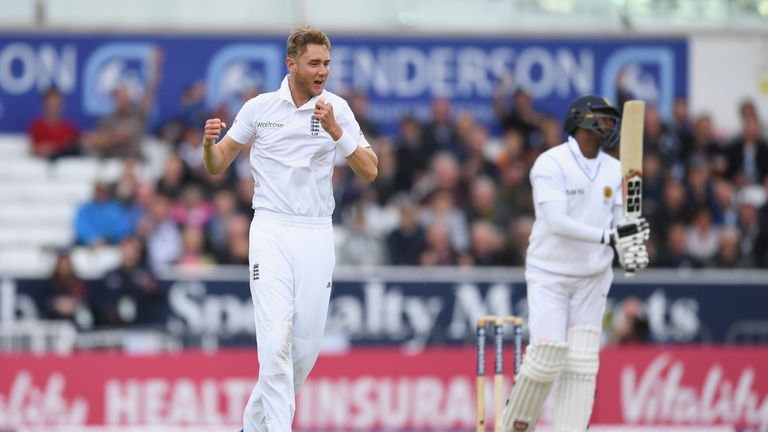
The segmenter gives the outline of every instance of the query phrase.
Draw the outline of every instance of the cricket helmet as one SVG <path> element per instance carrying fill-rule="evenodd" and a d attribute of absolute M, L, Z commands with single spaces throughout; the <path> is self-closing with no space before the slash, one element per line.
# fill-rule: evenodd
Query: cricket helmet
<path fill-rule="evenodd" d="M 578 128 L 592 131 L 598 134 L 603 140 L 603 147 L 609 149 L 615 146 L 618 141 L 620 128 L 621 114 L 606 98 L 596 95 L 585 95 L 574 100 L 567 110 L 564 121 L 564 129 L 568 134 L 573 135 Z M 613 126 L 600 126 L 597 119 L 601 117 L 613 120 Z"/>

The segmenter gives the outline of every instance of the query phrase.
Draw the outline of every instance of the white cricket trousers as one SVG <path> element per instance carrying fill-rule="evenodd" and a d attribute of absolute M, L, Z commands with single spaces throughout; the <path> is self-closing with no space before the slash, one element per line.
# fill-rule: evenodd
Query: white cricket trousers
<path fill-rule="evenodd" d="M 295 396 L 301 384 L 305 381 L 317 358 L 326 321 L 331 289 L 331 281 L 335 260 L 331 218 L 298 217 L 256 210 L 250 229 L 249 249 L 250 287 L 254 310 L 259 367 L 258 381 L 244 411 L 244 432 L 290 432 L 295 410 Z"/>
<path fill-rule="evenodd" d="M 567 339 L 567 330 L 576 325 L 589 325 L 601 329 L 606 306 L 607 295 L 613 279 L 613 271 L 610 267 L 604 272 L 585 277 L 576 277 L 560 275 L 545 272 L 528 267 L 525 272 L 527 287 L 527 299 L 529 311 L 529 320 L 530 342 L 548 341 L 565 343 Z"/>

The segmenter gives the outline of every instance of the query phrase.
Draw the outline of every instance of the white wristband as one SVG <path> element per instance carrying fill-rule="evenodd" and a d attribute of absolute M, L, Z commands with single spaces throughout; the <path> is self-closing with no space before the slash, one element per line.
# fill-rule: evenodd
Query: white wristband
<path fill-rule="evenodd" d="M 357 148 L 357 142 L 345 132 L 343 132 L 339 140 L 334 142 L 339 150 L 340 150 L 345 158 L 351 155 Z"/>

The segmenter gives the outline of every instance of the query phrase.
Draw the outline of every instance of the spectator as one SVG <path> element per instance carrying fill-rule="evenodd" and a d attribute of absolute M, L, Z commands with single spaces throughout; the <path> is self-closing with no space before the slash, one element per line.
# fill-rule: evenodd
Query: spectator
<path fill-rule="evenodd" d="M 396 192 L 396 180 L 397 166 L 395 150 L 388 138 L 382 137 L 373 142 L 379 160 L 378 169 L 378 175 L 371 188 L 376 194 L 376 201 L 380 206 L 389 201 Z"/>
<path fill-rule="evenodd" d="M 540 121 L 541 145 L 534 145 L 530 152 L 529 150 L 528 160 L 531 165 L 533 162 L 540 153 L 549 149 L 563 142 L 563 130 L 560 122 L 557 118 L 546 116 Z"/>
<path fill-rule="evenodd" d="M 190 173 L 193 178 L 201 183 L 205 183 L 203 179 L 207 173 L 206 172 L 203 165 L 202 132 L 196 127 L 192 127 L 185 130 L 178 145 L 177 150 L 179 156 L 183 162 L 186 168 L 186 172 Z"/>
<path fill-rule="evenodd" d="M 174 144 L 178 144 L 182 139 L 186 130 L 192 128 L 197 129 L 199 125 L 205 122 L 209 115 L 205 103 L 207 91 L 206 85 L 204 81 L 196 81 L 183 90 L 179 104 L 179 108 L 161 128 L 159 135 L 164 141 Z"/>
<path fill-rule="evenodd" d="M 381 240 L 370 233 L 366 225 L 367 223 L 364 210 L 359 206 L 355 206 L 351 208 L 351 216 L 346 224 L 346 239 L 337 246 L 337 264 L 343 265 L 366 266 L 380 265 L 384 263 L 384 252 Z"/>
<path fill-rule="evenodd" d="M 198 185 L 191 184 L 184 187 L 182 194 L 179 200 L 172 205 L 171 214 L 176 223 L 183 227 L 189 227 L 202 228 L 210 221 L 214 213 L 213 206 L 206 200 L 202 190 Z"/>
<path fill-rule="evenodd" d="M 131 159 L 127 159 L 125 164 L 123 173 L 115 185 L 114 190 L 114 195 L 122 210 L 129 225 L 128 231 L 136 234 L 139 224 L 144 217 L 146 210 L 142 205 L 138 197 L 140 186 L 135 170 L 135 160 Z"/>
<path fill-rule="evenodd" d="M 760 209 L 766 204 L 766 192 L 761 186 L 748 186 L 740 189 L 737 195 L 738 209 L 738 220 L 737 225 L 740 235 L 740 252 L 750 267 L 763 267 L 767 266 L 766 259 L 768 256 L 768 230 L 765 225 L 761 224 L 760 215 Z"/>
<path fill-rule="evenodd" d="M 171 154 L 166 158 L 161 178 L 157 181 L 156 188 L 157 192 L 173 199 L 179 198 L 184 187 L 191 182 L 191 178 L 183 161 L 178 154 Z"/>
<path fill-rule="evenodd" d="M 528 215 L 522 215 L 509 220 L 508 227 L 509 225 L 508 233 L 505 237 L 499 256 L 500 264 L 510 266 L 523 266 L 525 262 L 525 258 L 534 221 L 532 216 Z"/>
<path fill-rule="evenodd" d="M 742 257 L 739 246 L 739 234 L 737 229 L 733 228 L 726 228 L 719 231 L 719 248 L 715 257 L 712 263 L 712 266 L 722 268 L 734 268 L 745 267 L 745 262 Z"/>
<path fill-rule="evenodd" d="M 637 297 L 627 297 L 621 302 L 620 309 L 621 312 L 617 318 L 614 329 L 608 345 L 617 345 L 621 346 L 642 344 L 650 342 L 650 323 L 646 316 L 642 302 Z"/>
<path fill-rule="evenodd" d="M 466 265 L 481 266 L 492 266 L 501 264 L 501 258 L 500 254 L 503 244 L 502 238 L 497 228 L 492 224 L 483 220 L 477 220 L 471 224 L 470 231 L 471 241 L 469 253 L 463 261 Z"/>
<path fill-rule="evenodd" d="M 685 225 L 689 222 L 692 215 L 691 206 L 687 199 L 684 185 L 670 176 L 665 183 L 663 204 L 659 211 L 655 213 L 649 221 L 654 228 L 651 232 L 651 239 L 658 244 L 663 244 L 667 242 L 666 235 L 672 225 L 679 224 Z"/>
<path fill-rule="evenodd" d="M 760 135 L 760 128 L 756 114 L 742 114 L 742 132 L 730 142 L 726 150 L 728 164 L 727 176 L 738 187 L 750 184 L 762 184 L 768 175 L 768 143 L 765 138 Z"/>
<path fill-rule="evenodd" d="M 488 155 L 491 139 L 487 129 L 483 126 L 475 123 L 464 135 L 464 156 L 462 160 L 462 180 L 467 183 L 480 176 L 486 176 L 493 179 L 497 178 L 497 167 L 490 159 Z"/>
<path fill-rule="evenodd" d="M 735 201 L 735 195 L 734 188 L 732 183 L 722 178 L 715 178 L 712 183 L 712 189 L 714 205 L 712 214 L 714 224 L 718 226 L 732 227 L 736 225 L 738 216 L 738 212 Z"/>
<path fill-rule="evenodd" d="M 686 175 L 686 193 L 691 203 L 694 207 L 704 206 L 710 209 L 715 209 L 715 204 L 713 194 L 713 187 L 711 178 L 708 160 L 696 157 L 691 160 Z"/>
<path fill-rule="evenodd" d="M 96 246 L 111 244 L 116 244 L 133 233 L 131 220 L 122 207 L 116 200 L 112 198 L 107 184 L 99 182 L 94 187 L 93 199 L 78 208 L 75 220 L 75 237 L 77 245 Z"/>
<path fill-rule="evenodd" d="M 231 219 L 227 225 L 227 242 L 228 246 L 227 255 L 218 262 L 226 264 L 248 265 L 249 261 L 249 239 L 250 219 L 243 215 L 237 213 L 231 216 Z"/>
<path fill-rule="evenodd" d="M 694 212 L 691 226 L 687 230 L 686 239 L 685 241 L 688 254 L 694 260 L 697 267 L 702 267 L 707 266 L 714 257 L 719 248 L 719 235 L 718 231 L 712 224 L 711 216 L 707 207 L 700 207 Z"/>
<path fill-rule="evenodd" d="M 658 257 L 656 261 L 657 266 L 675 268 L 681 269 L 693 267 L 693 261 L 689 254 L 686 245 L 687 228 L 685 224 L 678 222 L 670 225 L 667 230 L 666 237 L 666 247 L 659 248 Z"/>
<path fill-rule="evenodd" d="M 464 154 L 452 115 L 452 111 L 451 100 L 446 97 L 438 97 L 433 98 L 431 104 L 431 118 L 423 125 L 422 130 L 423 138 L 427 148 L 435 149 L 438 151 L 445 151 L 449 152 L 459 159 Z"/>
<path fill-rule="evenodd" d="M 692 129 L 690 140 L 687 145 L 683 147 L 683 157 L 687 166 L 690 162 L 698 159 L 710 161 L 713 164 L 714 172 L 720 174 L 724 174 L 727 167 L 725 159 L 722 156 L 722 145 L 715 135 L 711 117 L 707 114 L 703 114 L 695 118 Z"/>
<path fill-rule="evenodd" d="M 456 266 L 459 262 L 459 255 L 452 245 L 448 226 L 442 220 L 435 220 L 428 226 L 425 237 L 426 241 L 426 246 L 420 257 L 420 264 L 423 266 Z"/>
<path fill-rule="evenodd" d="M 166 196 L 157 193 L 152 199 L 148 212 L 140 223 L 139 234 L 146 244 L 147 260 L 150 269 L 154 272 L 165 270 L 177 262 L 180 258 L 182 242 L 180 229 L 170 215 L 170 199 Z"/>
<path fill-rule="evenodd" d="M 236 193 L 238 209 L 240 213 L 247 214 L 253 214 L 252 202 L 254 190 L 254 181 L 252 177 L 248 176 L 248 177 L 239 177 L 236 184 Z"/>
<path fill-rule="evenodd" d="M 86 284 L 76 273 L 73 267 L 68 251 L 60 251 L 57 255 L 53 271 L 48 279 L 48 293 L 44 307 L 45 318 L 51 320 L 68 320 L 81 329 L 86 329 L 91 327 L 93 323 L 93 317 L 88 302 Z"/>
<path fill-rule="evenodd" d="M 655 214 L 659 211 L 663 204 L 664 190 L 664 173 L 662 169 L 662 164 L 657 154 L 649 154 L 644 156 L 643 161 L 643 183 L 642 181 L 643 194 L 642 209 L 647 219 L 652 220 Z"/>
<path fill-rule="evenodd" d="M 497 118 L 503 130 L 506 131 L 511 129 L 519 131 L 523 137 L 524 143 L 526 150 L 531 148 L 533 139 L 533 135 L 539 131 L 544 117 L 533 108 L 533 100 L 529 93 L 523 88 L 517 88 L 514 92 L 512 97 L 513 101 L 512 106 L 508 106 L 506 100 L 497 98 L 495 102 Z"/>
<path fill-rule="evenodd" d="M 419 265 L 421 256 L 425 249 L 425 231 L 418 222 L 418 217 L 420 210 L 416 202 L 408 198 L 400 199 L 399 207 L 400 211 L 399 226 L 388 235 L 386 241 L 390 264 L 397 265 L 408 265 L 412 266 Z"/>
<path fill-rule="evenodd" d="M 483 220 L 502 227 L 506 221 L 506 214 L 500 214 L 498 204 L 496 197 L 496 186 L 490 178 L 486 177 L 476 177 L 470 186 L 470 193 L 468 207 L 465 211 L 468 221 L 473 222 L 477 220 Z"/>
<path fill-rule="evenodd" d="M 369 141 L 377 139 L 381 136 L 379 125 L 370 117 L 368 107 L 369 109 L 368 97 L 366 93 L 361 91 L 353 91 L 347 99 L 354 116 L 358 123 L 363 134 Z"/>
<path fill-rule="evenodd" d="M 233 182 L 231 176 L 235 176 L 235 170 L 227 173 L 215 175 L 210 174 L 204 169 L 203 162 L 202 134 L 200 129 L 196 127 L 187 129 L 184 133 L 182 139 L 179 144 L 177 152 L 184 164 L 184 172 L 188 177 L 188 181 L 198 184 L 204 189 L 207 194 L 211 194 L 218 189 L 231 186 Z"/>
<path fill-rule="evenodd" d="M 120 249 L 122 256 L 122 262 L 119 267 L 107 273 L 104 279 L 104 288 L 100 296 L 100 323 L 107 325 L 144 324 L 161 324 L 165 318 L 165 298 L 153 273 L 147 266 L 144 258 L 143 245 L 138 237 L 131 236 L 121 240 Z"/>
<path fill-rule="evenodd" d="M 396 191 L 409 191 L 415 184 L 419 183 L 426 174 L 435 150 L 431 143 L 424 139 L 424 135 L 421 132 L 421 125 L 415 117 L 405 116 L 400 120 L 399 133 L 394 143 L 395 150 L 396 168 L 394 185 Z"/>
<path fill-rule="evenodd" d="M 192 225 L 183 226 L 182 233 L 182 251 L 178 262 L 180 266 L 186 270 L 197 270 L 214 264 L 215 260 L 205 252 L 204 243 L 204 232 L 202 226 Z"/>
<path fill-rule="evenodd" d="M 679 138 L 670 127 L 663 122 L 657 108 L 653 105 L 647 105 L 646 108 L 644 130 L 644 149 L 647 154 L 656 154 L 663 165 L 665 171 L 669 173 L 677 179 L 682 179 L 684 165 L 681 157 L 683 150 Z"/>
<path fill-rule="evenodd" d="M 515 214 L 525 214 L 534 215 L 533 205 L 532 188 L 528 178 L 530 167 L 525 165 L 524 161 L 518 160 L 508 163 L 502 170 L 500 174 L 500 184 L 497 192 L 497 196 L 500 218 L 509 217 Z"/>
<path fill-rule="evenodd" d="M 438 221 L 444 224 L 448 231 L 452 248 L 456 251 L 463 252 L 467 250 L 469 246 L 469 237 L 468 226 L 465 213 L 460 210 L 456 205 L 456 201 L 451 193 L 447 191 L 438 191 L 432 195 L 429 200 L 429 204 L 422 209 L 420 217 L 420 221 L 423 226 L 431 226 L 434 222 Z"/>
<path fill-rule="evenodd" d="M 435 155 L 431 162 L 431 166 L 428 175 L 423 177 L 418 183 L 413 186 L 413 192 L 419 197 L 423 199 L 429 199 L 430 196 L 438 192 L 446 192 L 453 196 L 455 202 L 464 202 L 464 191 L 460 176 L 460 165 L 458 160 L 450 152 L 442 152 Z"/>
<path fill-rule="evenodd" d="M 674 100 L 672 110 L 672 116 L 670 128 L 677 136 L 684 154 L 686 148 L 692 147 L 692 131 L 689 113 L 689 107 L 687 98 L 682 96 L 677 96 Z"/>
<path fill-rule="evenodd" d="M 112 113 L 99 121 L 96 129 L 85 136 L 84 143 L 91 152 L 101 158 L 120 157 L 127 157 L 142 158 L 141 146 L 147 131 L 147 118 L 155 100 L 155 96 L 159 79 L 162 56 L 158 50 L 149 58 L 149 76 L 139 102 L 135 101 L 131 89 L 124 83 L 118 86 L 113 92 L 114 109 Z"/>
<path fill-rule="evenodd" d="M 215 192 L 213 199 L 213 215 L 206 225 L 205 230 L 206 243 L 213 256 L 220 262 L 228 260 L 230 251 L 229 236 L 229 226 L 235 216 L 239 214 L 237 207 L 237 200 L 235 194 L 231 191 L 227 189 L 221 189 Z M 247 231 L 244 238 L 248 239 Z"/>
<path fill-rule="evenodd" d="M 518 161 L 525 160 L 525 151 L 524 138 L 521 132 L 515 129 L 511 129 L 503 132 L 501 140 L 501 147 L 495 159 L 497 166 L 501 169 L 513 162 Z"/>
<path fill-rule="evenodd" d="M 34 156 L 53 160 L 65 156 L 75 156 L 80 154 L 78 141 L 80 132 L 76 125 L 70 120 L 63 116 L 63 96 L 57 88 L 50 88 L 42 94 L 42 114 L 32 122 L 28 129 L 28 134 L 31 141 L 31 151 Z"/>

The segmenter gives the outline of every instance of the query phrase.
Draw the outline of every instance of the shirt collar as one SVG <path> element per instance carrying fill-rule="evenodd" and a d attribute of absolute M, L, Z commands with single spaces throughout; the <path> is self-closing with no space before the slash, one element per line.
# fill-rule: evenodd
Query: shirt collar
<path fill-rule="evenodd" d="M 282 81 L 281 85 L 278 92 L 279 97 L 294 106 L 294 104 L 289 85 L 289 78 L 290 74 L 287 74 Z M 324 89 L 320 96 L 313 96 L 310 100 L 300 107 L 296 108 L 299 110 L 314 109 L 315 104 L 318 98 L 323 97 L 327 99 L 326 90 Z"/>
<path fill-rule="evenodd" d="M 598 153 L 596 157 L 592 159 L 587 158 L 583 155 L 576 139 L 569 135 L 568 139 L 567 144 L 570 151 L 574 156 L 578 164 L 582 166 L 590 176 L 592 176 L 600 161 L 602 157 L 602 152 L 598 150 Z"/>
<path fill-rule="evenodd" d="M 598 153 L 596 157 L 592 159 L 586 158 L 583 154 L 575 138 L 571 136 L 568 136 L 567 144 L 572 152 L 580 159 L 588 163 L 596 163 L 600 158 L 601 160 L 601 155 L 602 151 L 598 151 Z"/>

